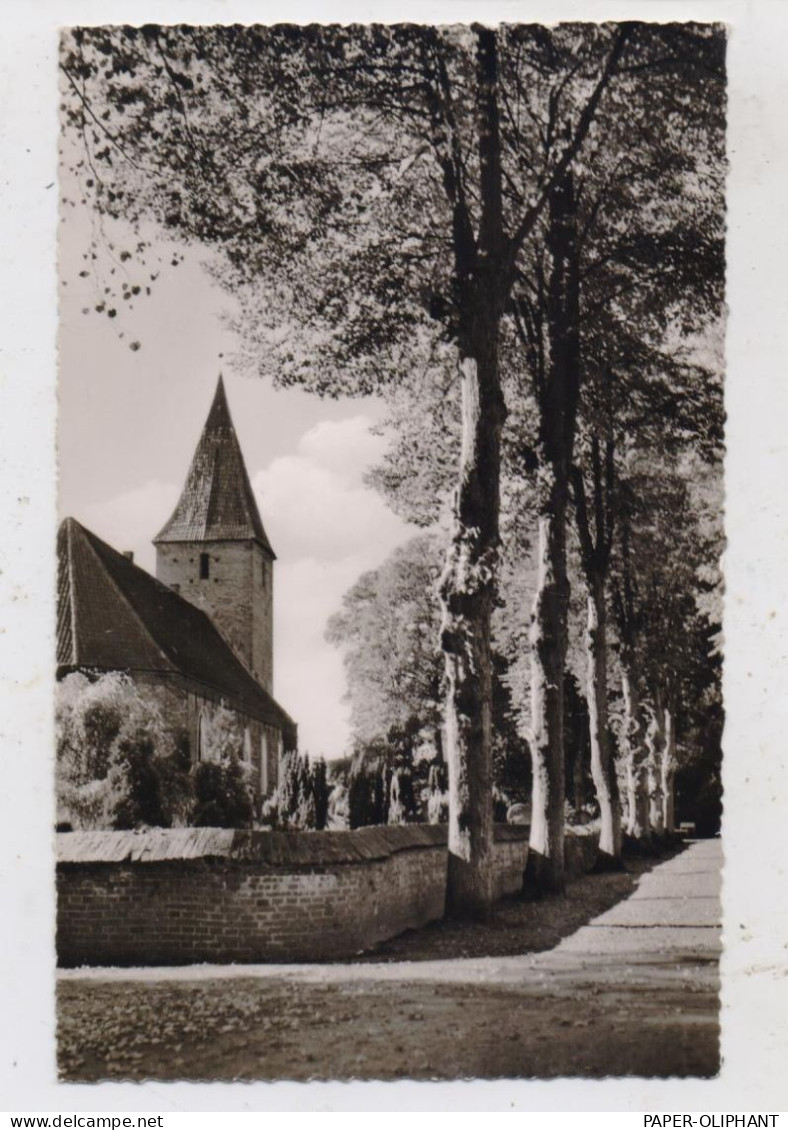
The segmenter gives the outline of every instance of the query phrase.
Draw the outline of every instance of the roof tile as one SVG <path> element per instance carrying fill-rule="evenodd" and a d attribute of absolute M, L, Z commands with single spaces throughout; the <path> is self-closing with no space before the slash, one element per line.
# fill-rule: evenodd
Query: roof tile
<path fill-rule="evenodd" d="M 294 733 L 295 724 L 236 656 L 209 616 L 127 559 L 70 517 L 61 524 L 58 536 L 58 667 L 177 673 L 201 683 L 234 700 L 244 712 L 278 728 Z"/>

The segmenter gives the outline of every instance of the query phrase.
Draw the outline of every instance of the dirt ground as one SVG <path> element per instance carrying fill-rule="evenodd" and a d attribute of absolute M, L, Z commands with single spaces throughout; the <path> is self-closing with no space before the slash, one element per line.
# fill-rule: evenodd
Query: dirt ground
<path fill-rule="evenodd" d="M 426 1079 L 636 1075 L 655 1077 L 715 1075 L 719 1058 L 715 992 L 707 988 L 622 986 L 612 991 L 597 984 L 547 991 L 521 985 L 395 984 L 357 983 L 318 985 L 244 979 L 180 983 L 94 984 L 86 994 L 84 983 L 66 982 L 59 987 L 59 1064 L 63 1080 L 307 1080 L 311 1078 Z"/>
<path fill-rule="evenodd" d="M 587 876 L 571 884 L 564 899 L 502 903 L 488 926 L 444 922 L 393 940 L 362 960 L 347 964 L 63 972 L 58 987 L 58 1047 L 61 1078 L 70 1081 L 124 1080 L 429 1079 L 634 1075 L 655 1077 L 715 1075 L 719 1067 L 718 919 L 719 846 L 699 843 L 653 868 L 645 860 L 631 861 L 629 872 Z"/>

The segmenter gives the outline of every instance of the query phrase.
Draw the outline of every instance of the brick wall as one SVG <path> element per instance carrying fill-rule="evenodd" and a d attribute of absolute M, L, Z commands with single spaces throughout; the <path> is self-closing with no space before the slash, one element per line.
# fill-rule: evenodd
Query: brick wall
<path fill-rule="evenodd" d="M 499 899 L 521 893 L 523 884 L 523 875 L 527 860 L 529 827 L 521 825 L 501 825 L 495 827 L 494 868 L 495 899 Z M 596 861 L 599 838 L 598 829 L 594 826 L 567 828 L 565 839 L 565 867 L 567 878 L 573 878 L 591 870 Z"/>
<path fill-rule="evenodd" d="M 589 871 L 594 867 L 597 858 L 599 839 L 599 829 L 595 824 L 568 829 L 565 839 L 565 869 L 567 877 L 573 878 Z"/>
<path fill-rule="evenodd" d="M 259 833 L 201 829 L 152 830 L 141 833 L 66 833 L 58 835 L 58 894 L 57 949 L 60 965 L 183 964 L 201 962 L 292 962 L 347 958 L 403 931 L 443 917 L 447 861 L 446 826 L 416 825 L 329 833 Z M 494 859 L 496 898 L 520 892 L 527 853 L 528 827 L 497 827 Z M 592 836 L 585 845 L 570 850 L 572 870 L 587 865 Z"/>
<path fill-rule="evenodd" d="M 500 825 L 495 828 L 494 858 L 494 895 L 496 900 L 521 893 L 523 884 L 523 875 L 527 859 L 529 827 L 523 826 L 514 826 Z"/>

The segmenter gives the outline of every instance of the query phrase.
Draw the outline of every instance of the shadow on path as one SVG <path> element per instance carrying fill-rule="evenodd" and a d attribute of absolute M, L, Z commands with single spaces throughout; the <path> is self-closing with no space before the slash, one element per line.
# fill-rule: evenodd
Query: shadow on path
<path fill-rule="evenodd" d="M 564 896 L 550 896 L 537 900 L 515 897 L 497 903 L 491 923 L 461 922 L 445 919 L 394 937 L 355 959 L 353 963 L 407 961 L 449 960 L 461 958 L 513 956 L 550 950 L 567 937 L 635 892 L 641 876 L 685 849 L 682 845 L 660 856 L 630 855 L 626 857 L 626 871 L 588 873 L 569 882 Z"/>

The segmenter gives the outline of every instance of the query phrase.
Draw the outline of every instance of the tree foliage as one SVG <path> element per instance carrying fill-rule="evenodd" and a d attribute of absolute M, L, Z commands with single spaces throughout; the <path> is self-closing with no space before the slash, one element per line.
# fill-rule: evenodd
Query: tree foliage
<path fill-rule="evenodd" d="M 177 755 L 175 745 L 156 702 L 122 673 L 107 673 L 95 678 L 77 672 L 67 675 L 58 685 L 56 708 L 57 756 L 56 767 L 56 787 L 59 823 L 78 829 L 132 828 L 146 826 L 168 826 L 187 823 L 191 801 L 191 782 Z"/>
<path fill-rule="evenodd" d="M 118 250 L 131 280 L 134 264 L 150 250 L 143 229 L 150 219 L 179 239 L 220 250 L 222 281 L 248 297 L 244 327 L 254 347 L 254 364 L 285 383 L 296 381 L 323 392 L 367 390 L 395 382 L 412 368 L 431 369 L 449 357 L 440 344 L 465 334 L 463 296 L 490 221 L 484 177 L 499 177 L 507 289 L 519 255 L 544 206 L 548 191 L 581 150 L 602 100 L 648 89 L 636 74 L 651 59 L 680 55 L 681 37 L 711 60 L 717 43 L 700 29 L 633 25 L 502 26 L 494 35 L 479 27 L 382 26 L 148 27 L 76 28 L 64 35 L 62 55 L 63 93 L 68 127 L 80 145 L 72 162 L 86 200 L 137 228 L 137 241 Z M 480 145 L 479 92 L 488 48 L 497 54 L 496 170 L 485 166 L 485 144 Z M 614 78 L 630 62 L 630 78 L 621 95 L 611 93 Z M 305 324 L 311 329 L 307 345 L 298 329 Z"/>
<path fill-rule="evenodd" d="M 233 758 L 240 759 L 243 751 L 243 733 L 241 724 L 235 712 L 220 704 L 203 711 L 200 727 L 200 748 L 199 755 L 202 760 L 220 764 Z"/>
<path fill-rule="evenodd" d="M 354 740 L 360 744 L 384 738 L 391 728 L 424 730 L 431 741 L 438 741 L 443 709 L 443 662 L 439 647 L 440 610 L 436 584 L 440 569 L 441 546 L 435 535 L 422 535 L 397 548 L 381 566 L 362 575 L 344 596 L 341 610 L 330 618 L 326 632 L 327 639 L 343 649 Z"/>
<path fill-rule="evenodd" d="M 154 283 L 146 224 L 211 253 L 210 270 L 238 298 L 246 363 L 255 371 L 324 395 L 384 392 L 398 440 L 374 479 L 400 512 L 424 525 L 453 512 L 450 542 L 435 604 L 426 541 L 359 580 L 329 630 L 346 649 L 358 740 L 385 743 L 392 728 L 445 725 L 450 804 L 450 873 L 465 908 L 485 912 L 491 896 L 493 762 L 497 716 L 494 623 L 539 521 L 538 581 L 530 632 L 530 739 L 536 800 L 532 859 L 552 886 L 561 886 L 564 783 L 565 671 L 571 614 L 566 519 L 572 481 L 584 576 L 596 572 L 603 604 L 619 498 L 594 492 L 596 544 L 581 517 L 600 449 L 627 464 L 644 447 L 671 461 L 691 448 L 710 464 L 718 457 L 722 431 L 720 375 L 691 345 L 721 319 L 724 146 L 724 32 L 711 24 L 626 24 L 499 27 L 359 26 L 77 29 L 65 35 L 62 62 L 68 142 L 65 154 L 85 196 L 104 216 L 124 220 L 135 234 L 117 253 L 123 268 L 97 291 L 97 312 L 110 317 Z M 393 800 L 390 764 L 367 799 L 379 816 Z M 351 772 L 347 790 L 352 823 L 361 804 L 363 774 Z M 648 674 L 658 683 L 677 654 L 660 660 L 656 644 Z M 518 600 L 509 600 L 503 632 L 513 644 Z M 306 792 L 295 765 L 285 807 Z M 426 643 L 439 610 L 442 657 Z M 498 584 L 502 541 L 504 585 Z"/>

